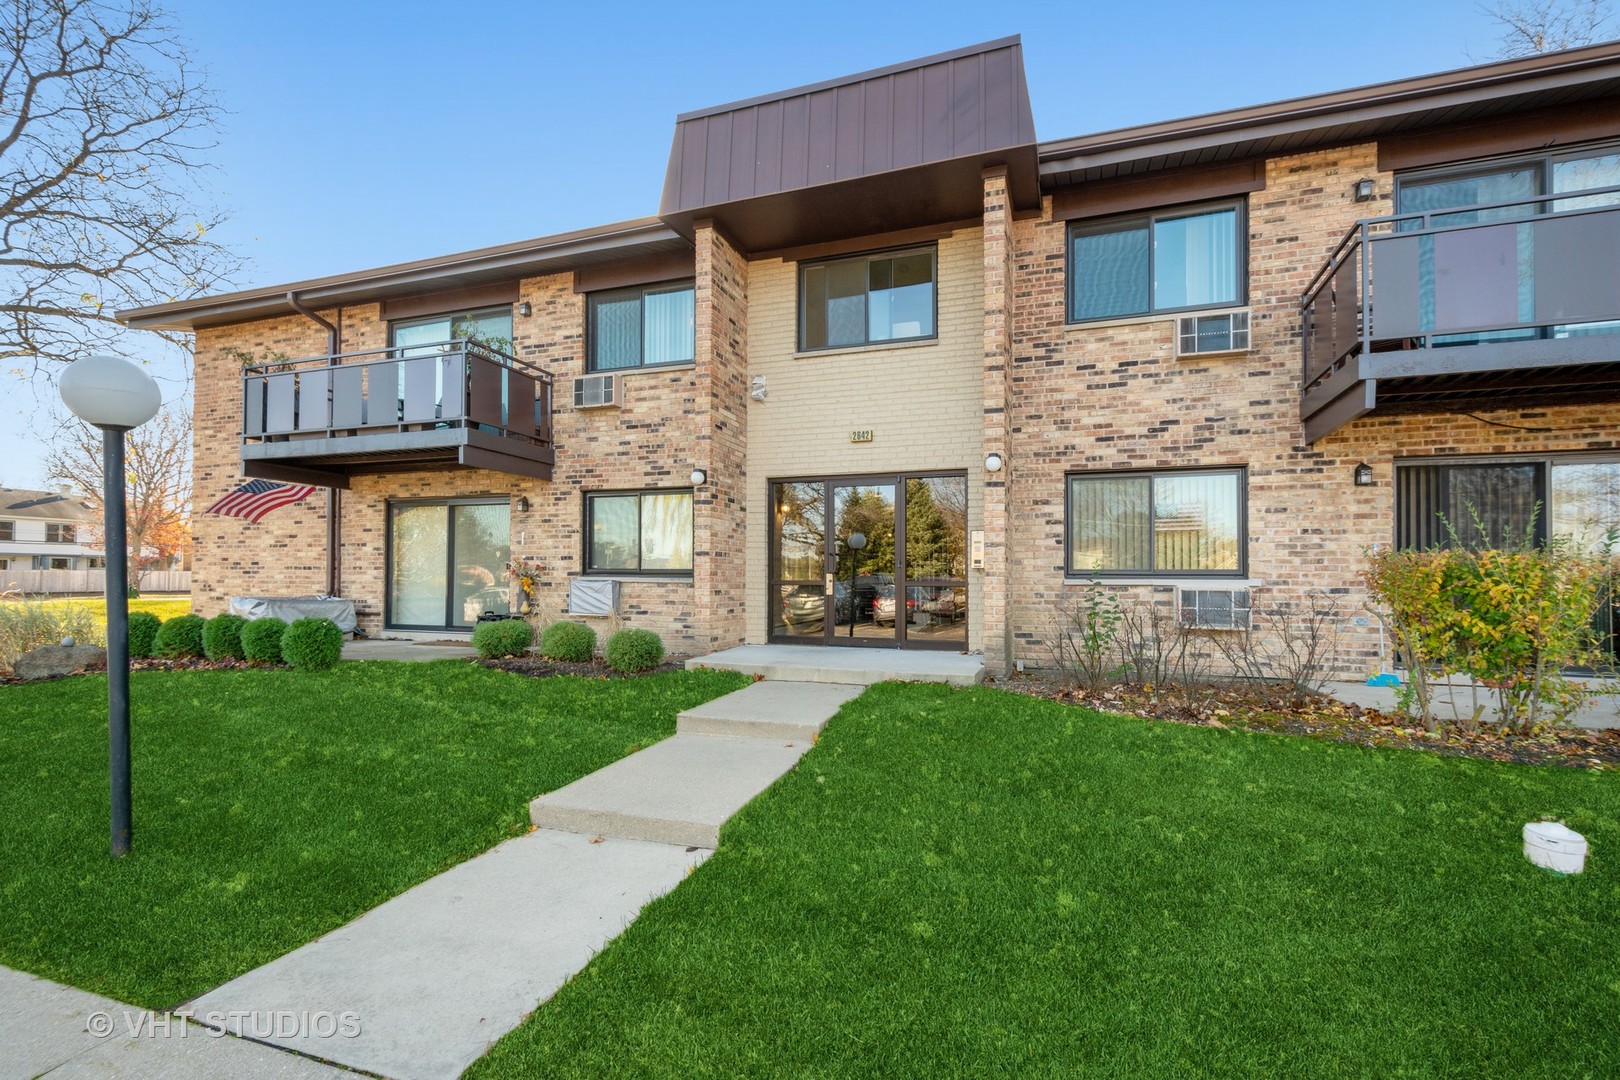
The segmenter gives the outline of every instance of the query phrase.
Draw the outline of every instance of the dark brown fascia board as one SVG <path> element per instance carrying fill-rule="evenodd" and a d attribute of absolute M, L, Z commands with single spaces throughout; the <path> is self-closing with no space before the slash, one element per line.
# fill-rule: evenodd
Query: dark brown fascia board
<path fill-rule="evenodd" d="M 219 325 L 293 313 L 285 298 L 291 292 L 303 303 L 315 307 L 355 302 L 364 294 L 374 300 L 379 292 L 395 290 L 422 291 L 466 273 L 494 274 L 508 269 L 518 278 L 526 266 L 624 250 L 628 256 L 637 248 L 660 243 L 690 242 L 657 218 L 648 217 L 475 250 L 269 287 L 119 311 L 116 318 L 131 328 L 191 331 L 199 325 Z"/>
<path fill-rule="evenodd" d="M 683 113 L 676 117 L 677 126 L 683 122 L 777 101 L 811 94 L 961 58 L 1021 44 L 1021 36 L 1016 34 L 1010 36 L 836 78 Z"/>
<path fill-rule="evenodd" d="M 1552 89 L 1593 81 L 1593 70 L 1607 68 L 1609 78 L 1620 73 L 1620 45 L 1620 41 L 1581 48 L 1242 108 L 1043 143 L 1038 145 L 1042 177 L 1165 155 L 1204 149 L 1235 141 L 1275 137 L 1321 128 L 1398 116 L 1421 109 L 1444 109 L 1517 93 Z"/>

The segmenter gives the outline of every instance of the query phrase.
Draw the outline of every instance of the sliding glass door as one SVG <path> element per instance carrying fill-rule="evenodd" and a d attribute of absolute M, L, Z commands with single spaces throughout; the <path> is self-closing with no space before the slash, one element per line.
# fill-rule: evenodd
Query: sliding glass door
<path fill-rule="evenodd" d="M 508 501 L 394 502 L 389 506 L 387 627 L 424 630 L 464 630 L 472 627 L 481 613 L 509 614 L 509 591 L 504 573 L 510 557 L 510 530 Z"/>

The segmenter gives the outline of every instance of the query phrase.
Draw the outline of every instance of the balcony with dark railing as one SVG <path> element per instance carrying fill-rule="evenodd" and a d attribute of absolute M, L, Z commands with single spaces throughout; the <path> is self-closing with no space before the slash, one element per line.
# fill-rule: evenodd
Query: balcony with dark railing
<path fill-rule="evenodd" d="M 552 437 L 553 379 L 549 373 L 475 341 L 457 340 L 438 344 L 371 350 L 244 368 L 241 460 L 245 476 L 347 488 L 351 476 L 445 468 L 483 468 L 549 481 L 555 460 Z"/>
<path fill-rule="evenodd" d="M 1367 219 L 1352 228 L 1303 294 L 1304 357 L 1302 415 L 1308 442 L 1316 440 L 1368 414 L 1455 412 L 1620 400 L 1620 187 Z"/>

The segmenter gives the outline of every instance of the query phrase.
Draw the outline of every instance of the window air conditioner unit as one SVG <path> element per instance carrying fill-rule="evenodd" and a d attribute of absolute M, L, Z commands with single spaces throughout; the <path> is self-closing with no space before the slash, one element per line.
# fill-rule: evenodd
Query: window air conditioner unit
<path fill-rule="evenodd" d="M 1248 588 L 1215 587 L 1201 588 L 1178 588 L 1179 617 L 1182 625 L 1192 629 L 1215 630 L 1251 630 L 1251 600 Z"/>
<path fill-rule="evenodd" d="M 619 607 L 619 584 L 617 580 L 601 578 L 575 578 L 570 581 L 568 615 L 603 616 L 617 614 Z"/>
<path fill-rule="evenodd" d="M 1250 346 L 1249 313 L 1245 311 L 1211 315 L 1184 316 L 1178 319 L 1177 352 L 1178 357 L 1249 350 Z"/>
<path fill-rule="evenodd" d="M 620 387 L 614 374 L 578 376 L 573 380 L 573 403 L 575 408 L 595 408 L 620 405 L 619 397 Z"/>

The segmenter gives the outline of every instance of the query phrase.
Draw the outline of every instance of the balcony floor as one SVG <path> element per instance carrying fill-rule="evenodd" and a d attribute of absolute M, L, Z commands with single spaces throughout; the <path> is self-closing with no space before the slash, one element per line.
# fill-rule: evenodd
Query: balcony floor
<path fill-rule="evenodd" d="M 449 427 L 410 431 L 389 430 L 333 437 L 322 433 L 241 444 L 240 453 L 244 476 L 346 489 L 352 476 L 451 468 L 484 469 L 550 481 L 555 457 L 552 448 L 474 428 Z"/>

